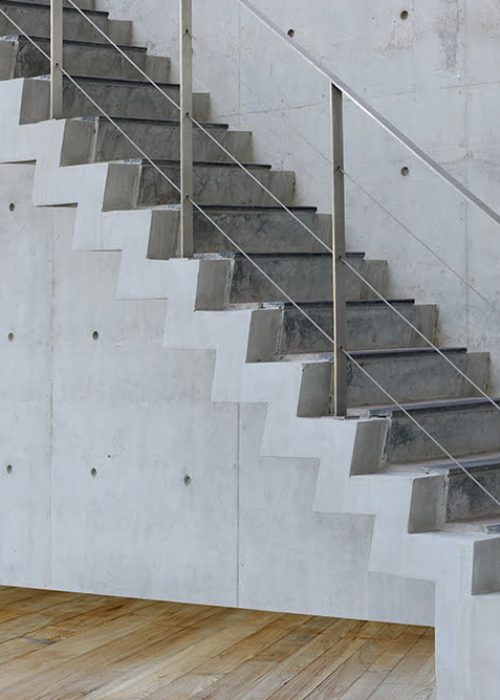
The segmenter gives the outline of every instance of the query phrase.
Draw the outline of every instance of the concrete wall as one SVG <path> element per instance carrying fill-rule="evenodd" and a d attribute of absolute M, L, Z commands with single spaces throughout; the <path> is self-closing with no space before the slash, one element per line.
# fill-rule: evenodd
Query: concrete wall
<path fill-rule="evenodd" d="M 328 0 L 255 0 L 255 4 L 286 30 L 294 29 L 296 42 L 306 47 L 455 175 L 499 210 L 500 144 L 497 127 L 500 109 L 499 74 L 500 6 L 493 2 L 472 3 L 465 0 L 426 0 L 419 2 Z M 500 228 L 470 206 L 352 106 L 346 109 L 347 171 L 376 199 L 376 204 L 351 183 L 348 188 L 349 246 L 390 260 L 394 295 L 415 296 L 423 302 L 436 301 L 442 306 L 441 342 L 492 350 L 497 391 L 500 387 L 499 312 L 491 308 L 500 301 L 498 263 L 500 256 Z M 329 147 L 328 86 L 288 48 L 273 36 L 233 0 L 194 0 L 196 86 L 213 94 L 213 118 L 255 131 L 255 158 L 298 171 L 298 201 L 329 210 Z M 135 19 L 136 39 L 172 57 L 176 77 L 178 0 L 97 0 L 116 16 Z M 419 237 L 485 298 L 478 297 L 404 229 Z M 409 167 L 409 177 L 401 176 L 402 167 Z"/>
<path fill-rule="evenodd" d="M 371 516 L 327 515 L 312 511 L 319 464 L 303 460 L 259 459 L 266 406 L 211 402 L 215 357 L 212 351 L 166 350 L 163 346 L 166 302 L 116 300 L 119 253 L 71 251 L 75 209 L 34 208 L 31 203 L 33 167 L 28 165 L 0 166 L 0 268 L 2 279 L 0 294 L 0 363 L 2 380 L 0 438 L 0 528 L 5 535 L 0 546 L 1 583 L 237 606 L 381 619 L 428 624 L 434 620 L 434 587 L 429 583 L 367 573 L 373 524 Z"/>

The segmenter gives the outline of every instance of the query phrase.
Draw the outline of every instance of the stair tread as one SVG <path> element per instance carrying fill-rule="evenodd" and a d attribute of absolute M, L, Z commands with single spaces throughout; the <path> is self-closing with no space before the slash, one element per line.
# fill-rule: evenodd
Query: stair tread
<path fill-rule="evenodd" d="M 434 354 L 439 357 L 432 348 L 420 348 L 415 348 L 378 349 L 362 350 L 357 350 L 349 351 L 349 354 L 358 359 L 381 358 L 391 358 L 399 356 L 410 357 Z M 307 360 L 318 362 L 318 361 L 329 362 L 333 362 L 333 353 L 303 353 L 299 354 L 292 354 L 283 356 L 283 359 L 293 358 L 294 361 Z M 467 354 L 467 348 L 440 348 L 441 352 L 448 354 Z M 369 406 L 367 410 L 372 410 Z"/>
<path fill-rule="evenodd" d="M 481 533 L 492 536 L 498 536 L 500 533 L 500 520 L 498 516 L 488 516 L 490 517 L 478 518 L 474 518 L 451 522 L 447 522 L 441 529 L 443 532 L 460 534 L 475 533 Z"/>
<path fill-rule="evenodd" d="M 149 125 L 155 124 L 172 126 L 178 129 L 180 125 L 178 120 L 167 119 L 117 116 L 109 115 L 109 118 L 102 115 L 94 115 L 96 116 L 75 117 L 76 120 L 96 120 L 109 121 L 110 118 L 114 121 L 122 123 L 131 123 Z M 201 126 L 207 129 L 220 129 L 225 131 L 229 129 L 229 125 L 222 123 L 204 123 L 200 122 Z M 198 128 L 195 124 L 195 128 Z"/>
<path fill-rule="evenodd" d="M 438 473 L 446 470 L 452 473 L 462 472 L 453 461 L 445 458 L 441 458 L 413 463 L 410 465 L 404 463 L 400 464 L 391 464 L 387 471 L 405 471 L 409 469 L 412 471 L 418 470 L 430 473 L 434 472 Z M 500 452 L 487 453 L 472 455 L 468 455 L 464 457 L 457 457 L 457 461 L 466 468 L 472 470 L 498 466 L 500 468 Z"/>
<path fill-rule="evenodd" d="M 72 79 L 78 82 L 84 82 L 115 85 L 132 85 L 142 87 L 148 87 L 154 90 L 158 87 L 181 89 L 179 83 L 162 82 L 154 81 L 154 84 L 144 81 L 125 78 L 112 77 L 84 76 L 76 74 L 72 74 Z M 33 79 L 48 79 L 51 77 L 47 75 L 48 76 L 37 76 Z M 64 81 L 71 85 L 71 81 L 65 77 Z M 207 94 L 195 92 L 194 94 Z"/>
<path fill-rule="evenodd" d="M 50 39 L 46 37 L 41 37 L 34 35 L 29 35 L 29 38 L 21 34 L 10 33 L 11 34 L 0 36 L 0 40 L 16 40 L 28 43 L 31 43 L 30 38 L 32 42 L 50 44 Z M 115 45 L 86 41 L 64 38 L 64 44 L 73 45 L 89 46 L 101 49 L 116 51 Z M 142 53 L 147 53 L 148 48 L 135 45 L 126 45 L 116 44 L 119 48 L 125 51 L 134 51 Z"/>
<path fill-rule="evenodd" d="M 203 210 L 218 211 L 225 213 L 230 212 L 243 212 L 256 211 L 276 213 L 280 213 L 288 216 L 288 212 L 283 207 L 275 206 L 231 205 L 227 204 L 225 205 L 216 204 L 212 205 L 204 205 L 201 207 Z M 298 212 L 317 213 L 317 207 L 305 206 L 290 206 L 286 208 L 293 212 Z"/>
<path fill-rule="evenodd" d="M 327 251 L 325 252 L 290 252 L 268 253 L 256 253 L 252 254 L 252 259 L 270 259 L 274 258 L 283 259 L 300 258 L 304 257 L 309 258 L 331 258 L 331 253 Z M 226 252 L 219 254 L 223 257 L 234 257 L 234 258 L 246 260 L 246 256 L 241 253 Z M 346 257 L 355 258 L 364 258 L 366 254 L 358 252 L 346 253 Z"/>
<path fill-rule="evenodd" d="M 27 2 L 24 0 L 0 0 L 0 5 L 17 6 L 30 8 L 34 7 L 44 9 L 49 11 L 51 6 L 47 3 L 39 2 Z M 86 15 L 90 15 L 104 17 L 109 17 L 109 12 L 107 11 L 94 9 L 81 10 Z M 79 10 L 73 7 L 68 7 L 63 7 L 64 12 L 71 12 L 80 14 Z"/>
<path fill-rule="evenodd" d="M 192 163 L 197 166 L 220 168 L 227 168 L 240 169 L 240 165 L 232 162 L 206 161 L 195 161 Z M 180 167 L 180 160 L 152 159 L 154 164 L 160 166 L 171 166 Z M 272 166 L 267 164 L 255 163 L 242 163 L 243 166 L 248 169 L 272 170 Z M 135 159 L 127 162 L 136 162 L 146 167 L 154 167 L 150 162 L 144 159 Z"/>
<path fill-rule="evenodd" d="M 386 302 L 379 299 L 369 299 L 367 300 L 347 300 L 347 306 L 386 306 Z M 332 309 L 332 302 L 324 301 L 320 301 L 316 302 L 306 302 L 300 304 L 301 308 L 319 308 Z M 415 299 L 392 299 L 390 298 L 386 300 L 393 305 L 415 305 L 416 303 Z M 289 302 L 277 302 L 275 306 L 283 307 L 286 310 L 296 310 L 295 306 Z M 365 254 L 359 253 L 360 256 Z"/>
<path fill-rule="evenodd" d="M 479 408 L 491 406 L 491 401 L 483 397 L 473 397 L 469 398 L 447 399 L 440 399 L 423 402 L 408 402 L 402 403 L 402 407 L 409 412 L 416 412 L 445 411 L 451 409 L 462 409 L 467 410 L 471 408 Z M 363 410 L 367 412 L 370 417 L 382 417 L 389 416 L 396 413 L 402 413 L 398 406 L 388 405 L 383 406 L 377 406 L 367 407 Z M 491 397 L 494 403 L 500 406 L 500 398 Z"/>

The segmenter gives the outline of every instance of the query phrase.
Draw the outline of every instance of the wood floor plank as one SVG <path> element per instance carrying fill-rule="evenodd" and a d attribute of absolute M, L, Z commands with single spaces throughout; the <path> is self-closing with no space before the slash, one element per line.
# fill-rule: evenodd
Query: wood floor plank
<path fill-rule="evenodd" d="M 340 700 L 355 683 L 361 678 L 375 665 L 394 642 L 395 639 L 399 640 L 405 628 L 391 626 L 390 628 L 382 626 L 374 635 L 367 639 L 363 645 L 333 673 L 332 673 L 307 696 L 305 700 Z"/>
<path fill-rule="evenodd" d="M 219 680 L 220 676 L 212 675 L 208 674 L 204 675 L 196 674 L 186 674 L 171 684 L 160 688 L 159 691 L 148 696 L 148 699 L 158 697 L 162 700 L 190 700 L 198 693 L 211 686 Z"/>
<path fill-rule="evenodd" d="M 433 662 L 434 652 L 434 642 L 433 638 L 423 636 L 418 641 L 389 675 L 382 685 L 369 697 L 369 700 L 400 700 L 407 697 L 410 689 L 414 687 L 415 681 L 415 677 L 426 664 Z"/>
<path fill-rule="evenodd" d="M 302 626 L 310 617 L 303 615 L 279 615 L 277 618 L 261 629 L 245 638 L 240 642 L 199 666 L 194 670 L 199 674 L 206 674 L 212 672 L 218 675 L 228 675 L 246 661 L 260 654 L 271 645 L 281 640 L 296 628 Z"/>
<path fill-rule="evenodd" d="M 208 637 L 197 642 L 168 658 L 163 653 L 150 660 L 146 669 L 132 676 L 128 673 L 109 686 L 104 687 L 94 694 L 88 694 L 89 700 L 139 700 L 158 691 L 162 685 L 173 681 L 187 673 L 207 659 L 216 656 L 219 652 L 231 646 L 261 627 L 276 615 L 269 613 L 259 613 L 248 611 L 232 611 L 230 623 L 218 630 Z"/>
<path fill-rule="evenodd" d="M 134 677 L 146 668 L 157 655 L 162 659 L 177 650 L 191 646 L 200 636 L 209 636 L 216 629 L 225 629 L 232 611 L 215 612 L 207 608 L 200 609 L 198 622 L 192 619 L 190 625 L 183 630 L 171 625 L 171 616 L 168 610 L 162 613 L 158 606 L 154 606 L 154 619 L 149 620 L 143 616 L 136 616 L 140 623 L 139 627 L 84 653 L 76 654 L 67 661 L 45 670 L 39 675 L 50 692 L 36 695 L 36 700 L 53 700 L 53 693 L 56 689 L 67 700 L 76 697 L 99 695 L 101 687 L 123 679 L 127 672 Z M 23 700 L 30 700 L 29 683 L 15 685 L 15 692 L 24 693 Z M 82 674 L 82 668 L 93 668 L 93 674 Z M 122 628 L 130 627 L 122 623 Z"/>
<path fill-rule="evenodd" d="M 419 640 L 420 636 L 405 629 L 400 637 L 396 639 L 390 644 L 388 649 L 381 655 L 341 697 L 341 700 L 368 700 L 373 693 L 379 688 L 399 662 L 406 656 Z"/>
<path fill-rule="evenodd" d="M 430 700 L 434 690 L 434 633 L 427 628 L 278 613 L 268 613 L 203 606 L 13 588 L 0 586 L 0 697 L 4 700 L 204 700 Z"/>
<path fill-rule="evenodd" d="M 143 614 L 152 604 L 147 602 L 113 597 L 82 596 L 82 600 L 77 596 L 74 604 L 67 602 L 49 609 L 41 615 L 30 617 L 30 624 L 24 626 L 23 634 L 0 644 L 0 675 L 3 669 L 2 664 L 11 661 L 16 658 L 27 655 L 48 644 L 52 644 L 82 633 L 87 630 L 94 629 L 100 625 L 115 619 L 132 615 Z"/>
<path fill-rule="evenodd" d="M 305 698 L 311 692 L 332 673 L 342 666 L 370 637 L 380 630 L 382 626 L 374 623 L 364 623 L 345 619 L 338 624 L 338 628 L 333 630 L 339 635 L 331 639 L 331 643 L 314 655 L 313 659 L 302 658 L 300 654 L 287 660 L 282 668 L 275 669 L 272 673 L 273 682 L 268 688 L 261 683 L 250 693 L 243 694 L 241 700 L 255 700 L 258 696 L 258 690 L 269 690 L 268 696 L 274 700 L 287 700 Z"/>
<path fill-rule="evenodd" d="M 30 687 L 42 674 L 47 673 L 53 667 L 57 667 L 66 661 L 83 656 L 92 651 L 114 640 L 128 636 L 145 627 L 150 628 L 149 619 L 137 616 L 126 615 L 115 618 L 93 627 L 82 633 L 65 639 L 50 646 L 36 651 L 18 660 L 16 667 L 7 674 L 2 674 L 3 667 L 0 667 L 0 690 L 2 691 L 18 683 L 20 684 L 20 690 L 15 692 L 26 692 L 26 695 L 18 695 L 26 700 L 32 695 Z M 147 601 L 139 601 L 138 605 L 147 606 Z"/>
<path fill-rule="evenodd" d="M 218 697 L 222 692 L 223 687 L 233 687 L 241 683 L 241 676 L 246 674 L 246 669 L 240 667 L 251 662 L 252 669 L 260 668 L 263 672 L 274 664 L 264 658 L 265 654 L 270 647 L 278 647 L 294 630 L 301 629 L 312 618 L 302 615 L 277 615 L 275 619 L 261 629 L 248 636 L 224 652 L 210 659 L 194 669 L 197 674 L 213 675 L 213 684 L 206 683 L 205 687 L 199 690 L 197 697 Z M 182 688 L 183 678 L 177 680 L 160 688 L 156 694 L 147 697 L 156 700 L 178 692 L 178 687 Z M 231 675 L 237 672 L 237 680 Z"/>
<path fill-rule="evenodd" d="M 323 632 L 302 646 L 298 647 L 287 657 L 282 658 L 279 662 L 273 661 L 270 669 L 260 678 L 255 682 L 242 687 L 235 696 L 235 700 L 255 700 L 255 698 L 267 697 L 279 692 L 284 687 L 288 688 L 295 678 L 318 660 L 326 651 L 337 643 L 343 643 L 351 631 L 362 630 L 364 623 L 354 621 L 336 620 L 330 619 L 330 624 Z"/>

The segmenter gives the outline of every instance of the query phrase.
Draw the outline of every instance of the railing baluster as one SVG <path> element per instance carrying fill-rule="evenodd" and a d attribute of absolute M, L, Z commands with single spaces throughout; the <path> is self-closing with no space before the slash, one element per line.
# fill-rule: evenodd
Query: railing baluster
<path fill-rule="evenodd" d="M 331 83 L 332 158 L 332 206 L 333 294 L 333 336 L 334 340 L 333 355 L 333 363 L 330 412 L 337 417 L 344 417 L 347 412 L 347 358 L 344 352 L 346 348 L 347 330 L 346 286 L 345 281 L 346 271 L 342 260 L 345 256 L 346 251 L 345 232 L 345 196 L 344 161 L 343 92 Z"/>
<path fill-rule="evenodd" d="M 50 117 L 55 119 L 63 117 L 63 74 L 61 69 L 63 65 L 63 0 L 51 0 L 50 19 L 50 41 L 51 63 L 50 69 L 51 75 L 50 98 Z"/>
<path fill-rule="evenodd" d="M 180 0 L 180 53 L 181 57 L 180 76 L 181 93 L 180 98 L 180 148 L 181 170 L 181 224 L 180 229 L 182 257 L 192 257 L 194 251 L 193 212 L 193 129 L 192 115 L 193 111 L 193 90 L 192 86 L 193 66 L 192 21 L 192 0 Z"/>

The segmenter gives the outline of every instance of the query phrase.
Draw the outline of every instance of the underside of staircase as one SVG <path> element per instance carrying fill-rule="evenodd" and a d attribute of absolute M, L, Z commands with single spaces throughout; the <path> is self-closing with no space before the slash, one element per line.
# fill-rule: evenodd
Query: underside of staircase
<path fill-rule="evenodd" d="M 49 121 L 49 62 L 4 17 L 0 17 L 0 158 L 3 163 L 35 163 L 34 203 L 41 206 L 77 206 L 73 248 L 80 251 L 122 251 L 118 293 L 124 298 L 169 300 L 163 345 L 168 349 L 211 349 L 217 354 L 211 401 L 267 405 L 261 455 L 315 461 L 320 465 L 314 508 L 316 512 L 375 516 L 370 571 L 435 583 L 439 700 L 494 700 L 500 693 L 492 648 L 500 615 L 500 509 L 493 500 L 412 421 L 411 416 L 467 469 L 486 490 L 500 497 L 500 400 L 487 400 L 353 273 L 347 272 L 348 350 L 374 383 L 352 362 L 348 368 L 348 418 L 341 421 L 330 416 L 332 312 L 332 261 L 325 247 L 331 244 L 331 217 L 311 207 L 294 207 L 295 175 L 252 160 L 252 134 L 230 130 L 226 124 L 210 123 L 209 95 L 195 94 L 195 117 L 318 237 L 316 241 L 199 129 L 194 128 L 195 198 L 214 223 L 195 213 L 195 258 L 180 259 L 178 193 L 158 172 L 180 182 L 178 111 L 124 59 L 73 8 L 65 8 L 64 66 L 81 87 L 154 163 L 156 169 L 69 80 L 64 85 L 64 120 Z M 369 259 L 361 251 L 349 251 L 349 262 L 393 307 L 432 343 L 439 343 L 437 307 L 391 296 L 390 267 L 386 261 Z M 111 19 L 87 0 L 78 5 L 177 102 L 180 86 L 169 83 L 169 61 L 132 44 L 132 23 Z M 49 50 L 49 0 L 0 0 L 0 7 L 45 50 Z M 489 354 L 452 346 L 441 351 L 485 393 L 490 389 Z M 252 263 L 216 228 L 222 228 Z M 380 386 L 405 407 L 394 406 Z M 284 297 L 268 278 L 287 293 Z"/>

